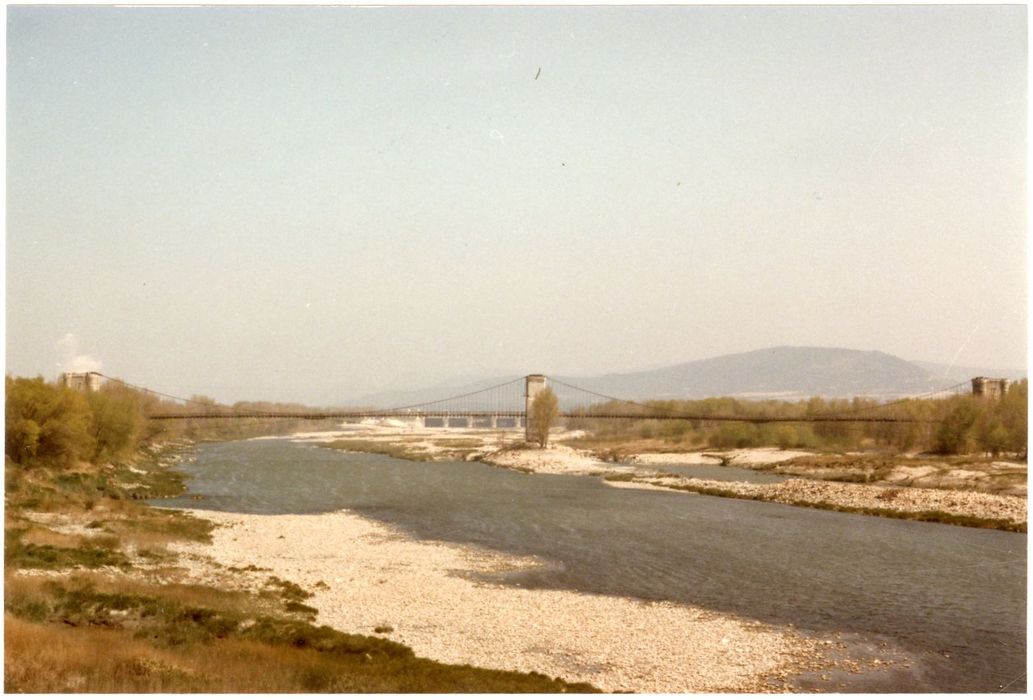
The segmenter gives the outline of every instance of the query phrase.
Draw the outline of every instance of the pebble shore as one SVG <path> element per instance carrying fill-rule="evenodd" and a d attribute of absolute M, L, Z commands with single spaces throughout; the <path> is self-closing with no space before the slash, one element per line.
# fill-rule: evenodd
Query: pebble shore
<path fill-rule="evenodd" d="M 592 475 L 624 479 L 606 481 L 608 485 L 620 488 L 673 489 L 699 492 L 720 491 L 721 495 L 797 505 L 906 513 L 916 513 L 936 511 L 951 515 L 1001 521 L 1019 527 L 1027 524 L 1027 500 L 1021 496 L 984 493 L 976 491 L 929 488 L 891 484 L 875 485 L 796 478 L 773 484 L 710 480 L 663 473 L 663 465 L 691 463 L 702 464 L 720 463 L 722 457 L 728 464 L 739 466 L 782 463 L 810 453 L 764 448 L 745 449 L 723 453 L 720 458 L 712 453 L 644 453 L 631 456 L 627 461 L 633 465 L 653 467 L 651 472 L 597 460 L 590 452 L 556 445 L 546 450 L 538 449 L 511 450 L 485 455 L 483 461 L 500 466 L 529 472 Z"/>
<path fill-rule="evenodd" d="M 314 515 L 249 515 L 194 511 L 195 515 L 217 523 L 212 545 L 189 545 L 181 558 L 196 580 L 225 580 L 228 567 L 260 566 L 271 571 L 236 574 L 244 585 L 258 585 L 269 574 L 293 581 L 315 594 L 306 602 L 319 610 L 318 623 L 354 633 L 373 634 L 376 629 L 389 630 L 383 635 L 412 647 L 417 655 L 444 662 L 544 674 L 592 684 L 604 690 L 661 693 L 786 690 L 785 679 L 797 671 L 821 666 L 824 641 L 802 636 L 793 631 L 685 605 L 555 590 L 529 590 L 487 582 L 477 575 L 537 566 L 537 561 L 449 543 L 416 541 L 388 526 L 345 512 Z"/>
<path fill-rule="evenodd" d="M 878 509 L 913 513 L 937 511 L 954 515 L 1006 521 L 1018 526 L 1027 523 L 1027 502 L 1022 498 L 970 492 L 914 488 L 897 488 L 856 484 L 845 484 L 793 478 L 778 484 L 756 484 L 669 476 L 658 478 L 641 477 L 641 481 L 607 483 L 614 486 L 633 487 L 644 486 L 667 488 L 683 488 L 690 491 L 717 489 L 739 496 L 786 504 L 831 505 L 857 509 Z"/>

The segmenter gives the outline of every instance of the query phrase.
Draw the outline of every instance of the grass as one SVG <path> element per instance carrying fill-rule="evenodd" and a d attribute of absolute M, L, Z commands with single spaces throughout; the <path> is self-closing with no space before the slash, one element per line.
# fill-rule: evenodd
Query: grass
<path fill-rule="evenodd" d="M 636 438 L 613 436 L 587 436 L 570 439 L 557 438 L 559 443 L 577 449 L 591 450 L 601 461 L 618 462 L 626 460 L 630 455 L 646 452 L 653 453 L 679 453 L 706 449 L 706 445 L 690 441 L 685 441 L 678 439 Z"/>
<path fill-rule="evenodd" d="M 446 448 L 478 448 L 482 446 L 482 440 L 475 438 L 435 438 L 434 443 Z"/>
<path fill-rule="evenodd" d="M 980 492 L 994 494 L 1021 494 L 1016 488 L 1026 484 L 1027 472 L 1026 467 L 1004 468 L 991 468 L 994 458 L 976 455 L 949 456 L 935 455 L 916 456 L 912 457 L 882 453 L 864 454 L 832 454 L 803 456 L 772 466 L 771 471 L 827 481 L 850 483 L 888 483 L 897 467 L 933 467 L 936 471 L 913 485 L 928 488 Z M 952 481 L 950 471 L 959 469 L 982 472 L 986 477 L 965 481 Z M 912 485 L 911 480 L 905 480 L 904 485 Z M 946 479 L 942 484 L 938 479 Z"/>
<path fill-rule="evenodd" d="M 67 584 L 9 579 L 5 619 L 5 687 L 12 692 L 589 692 L 596 690 L 587 684 L 570 684 L 538 674 L 513 673 L 437 663 L 416 657 L 410 648 L 386 639 L 345 633 L 306 621 L 266 614 L 251 607 L 255 601 L 212 588 L 183 586 L 173 589 L 137 583 L 124 586 L 94 578 L 75 578 Z"/>
<path fill-rule="evenodd" d="M 314 647 L 301 637 L 299 646 L 278 644 L 236 637 L 221 638 L 203 646 L 158 648 L 123 630 L 96 628 L 63 628 L 20 620 L 5 615 L 5 689 L 9 692 L 166 692 L 223 692 L 266 693 L 270 692 L 387 693 L 452 691 L 457 692 L 593 692 L 591 685 L 567 684 L 541 675 L 482 670 L 470 667 L 439 664 L 400 653 L 382 653 Z"/>
<path fill-rule="evenodd" d="M 346 438 L 319 445 L 326 448 L 356 452 L 361 452 L 386 455 L 394 458 L 420 462 L 444 460 L 464 460 L 482 446 L 482 441 L 475 438 L 453 438 L 435 439 L 434 443 L 442 449 L 432 452 L 411 443 L 420 441 L 419 439 L 407 441 L 398 439 L 386 440 L 370 440 L 355 438 Z"/>
<path fill-rule="evenodd" d="M 353 439 L 343 439 L 320 445 L 327 448 L 355 452 L 362 452 L 387 455 L 394 458 L 415 461 L 433 461 L 433 456 L 425 451 L 416 449 L 411 446 L 389 441 Z"/>
<path fill-rule="evenodd" d="M 113 538 L 103 538 L 96 541 L 85 541 L 76 546 L 57 546 L 53 544 L 38 544 L 28 540 L 27 535 L 40 530 L 30 529 L 7 528 L 5 532 L 5 544 L 4 549 L 5 567 L 56 570 L 80 566 L 88 568 L 111 566 L 122 568 L 130 568 L 131 564 L 126 556 L 117 549 L 117 540 Z"/>
<path fill-rule="evenodd" d="M 298 585 L 292 582 L 273 576 L 269 576 L 266 582 L 267 587 L 279 590 L 279 594 L 285 601 L 292 602 L 298 602 L 309 598 L 313 595 L 306 591 Z"/>

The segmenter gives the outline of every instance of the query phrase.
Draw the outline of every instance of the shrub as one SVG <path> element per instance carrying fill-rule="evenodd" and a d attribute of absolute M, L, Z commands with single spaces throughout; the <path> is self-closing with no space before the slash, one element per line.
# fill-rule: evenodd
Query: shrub
<path fill-rule="evenodd" d="M 39 463 L 59 467 L 66 467 L 91 454 L 94 442 L 89 433 L 90 413 L 84 394 L 45 383 L 42 377 L 31 379 L 6 377 L 5 449 L 8 456 L 17 463 L 24 465 Z"/>
<path fill-rule="evenodd" d="M 740 448 L 756 446 L 760 444 L 758 426 L 747 423 L 724 423 L 710 436 L 709 443 L 711 447 L 727 448 L 731 447 Z"/>
<path fill-rule="evenodd" d="M 145 420 L 138 401 L 137 393 L 118 386 L 108 385 L 102 391 L 86 394 L 91 414 L 90 428 L 95 444 L 92 456 L 94 462 L 108 461 L 127 456 L 137 448 L 141 434 L 143 433 Z"/>
<path fill-rule="evenodd" d="M 978 419 L 979 415 L 973 399 L 966 397 L 955 402 L 954 406 L 947 414 L 937 430 L 936 435 L 936 451 L 945 454 L 961 454 L 968 450 L 972 429 Z"/>

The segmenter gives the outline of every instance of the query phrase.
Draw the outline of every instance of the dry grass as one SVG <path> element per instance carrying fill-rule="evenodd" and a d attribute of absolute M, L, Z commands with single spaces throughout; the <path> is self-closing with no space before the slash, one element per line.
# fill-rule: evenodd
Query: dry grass
<path fill-rule="evenodd" d="M 435 438 L 434 443 L 444 448 L 480 448 L 484 443 L 481 439 L 475 438 Z"/>
<path fill-rule="evenodd" d="M 306 649 L 271 645 L 254 641 L 226 639 L 201 647 L 182 649 L 159 649 L 120 630 L 66 629 L 27 622 L 5 615 L 5 687 L 8 692 L 92 692 L 125 693 L 237 692 L 246 693 L 290 692 L 425 692 L 432 689 L 459 692 L 538 692 L 591 691 L 585 684 L 570 686 L 538 675 L 487 671 L 424 662 L 396 660 L 387 664 L 375 663 L 369 654 L 347 659 Z M 480 674 L 488 674 L 492 680 L 486 684 Z M 399 673 L 409 666 L 411 673 Z"/>
<path fill-rule="evenodd" d="M 4 681 L 7 692 L 173 692 L 177 690 L 195 690 L 188 685 L 189 673 L 179 668 L 174 654 L 153 648 L 120 631 L 64 628 L 28 622 L 5 613 L 5 660 Z"/>
<path fill-rule="evenodd" d="M 184 607 L 210 607 L 243 614 L 267 612 L 262 605 L 264 600 L 246 591 L 229 588 L 219 588 L 196 584 L 170 583 L 157 584 L 144 580 L 86 571 L 73 573 L 68 579 L 67 585 L 80 589 L 88 589 L 103 595 L 118 595 L 133 598 L 161 598 Z M 23 576 L 8 574 L 5 578 L 5 603 L 9 608 L 23 605 L 27 602 L 53 600 L 53 582 L 48 578 L 36 576 Z"/>
<path fill-rule="evenodd" d="M 395 442 L 360 439 L 340 439 L 329 443 L 320 443 L 321 447 L 352 452 L 361 452 L 386 455 L 394 458 L 415 461 L 432 461 L 433 457 L 424 450 L 412 444 L 406 444 Z"/>
<path fill-rule="evenodd" d="M 48 528 L 35 526 L 31 526 L 24 531 L 21 537 L 22 542 L 26 544 L 38 546 L 47 546 L 61 548 L 74 548 L 79 547 L 84 544 L 84 538 L 80 536 L 66 534 L 57 532 Z"/>
<path fill-rule="evenodd" d="M 570 685 L 535 674 L 520 674 L 441 664 L 415 657 L 410 649 L 391 641 L 339 632 L 305 622 L 255 613 L 251 598 L 197 586 L 157 586 L 94 576 L 87 580 L 78 577 L 71 585 L 8 576 L 8 607 L 18 614 L 5 614 L 5 686 L 11 692 L 556 692 L 594 690 L 585 684 Z"/>
<path fill-rule="evenodd" d="M 604 461 L 623 461 L 633 454 L 646 453 L 678 453 L 706 449 L 706 444 L 686 439 L 661 439 L 627 438 L 587 435 L 583 437 L 568 439 L 558 437 L 556 442 L 579 450 L 589 450 L 595 453 L 598 458 Z"/>

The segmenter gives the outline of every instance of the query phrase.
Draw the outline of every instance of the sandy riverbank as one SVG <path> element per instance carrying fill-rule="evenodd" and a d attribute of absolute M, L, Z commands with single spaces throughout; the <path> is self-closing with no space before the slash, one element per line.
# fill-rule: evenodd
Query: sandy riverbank
<path fill-rule="evenodd" d="M 192 545 L 183 550 L 184 560 L 196 580 L 225 581 L 226 567 L 260 566 L 315 593 L 307 603 L 319 609 L 318 622 L 345 631 L 370 634 L 378 627 L 393 629 L 386 636 L 412 647 L 417 655 L 445 662 L 522 671 L 536 671 L 568 680 L 588 682 L 608 691 L 626 690 L 660 693 L 781 689 L 778 679 L 804 667 L 820 665 L 822 641 L 802 637 L 792 631 L 687 606 L 565 591 L 527 590 L 478 581 L 476 575 L 538 565 L 534 561 L 452 544 L 413 541 L 388 526 L 345 512 L 316 515 L 244 515 L 198 511 L 194 514 L 218 523 L 212 546 Z M 255 586 L 271 572 L 236 575 L 253 578 Z"/>
<path fill-rule="evenodd" d="M 554 444 L 545 449 L 537 448 L 506 449 L 486 453 L 480 457 L 481 461 L 498 466 L 532 473 L 580 475 L 602 475 L 618 473 L 630 473 L 634 471 L 634 467 L 602 461 L 586 450 L 578 450 L 564 445 Z"/>

